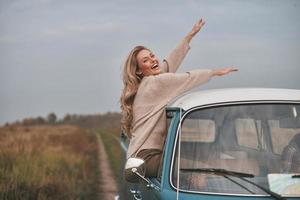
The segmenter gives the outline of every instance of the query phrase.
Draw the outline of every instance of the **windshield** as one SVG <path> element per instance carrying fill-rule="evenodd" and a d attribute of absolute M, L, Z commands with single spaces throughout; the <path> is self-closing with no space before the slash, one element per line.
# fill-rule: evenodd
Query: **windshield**
<path fill-rule="evenodd" d="M 196 109 L 186 114 L 183 119 L 181 128 L 180 137 L 177 142 L 172 173 L 172 183 L 176 188 L 179 182 L 180 189 L 189 191 L 221 193 L 236 194 L 266 194 L 263 190 L 250 183 L 235 176 L 227 176 L 223 174 L 210 173 L 208 172 L 225 170 L 253 175 L 255 177 L 243 177 L 248 180 L 282 195 L 300 195 L 300 185 L 299 178 L 291 178 L 295 174 L 300 173 L 300 104 L 249 104 L 247 105 L 237 105 L 223 106 L 201 109 Z M 179 179 L 177 179 L 177 170 L 179 166 Z M 178 166 L 178 156 L 180 156 L 180 162 Z M 180 148 L 180 155 L 178 155 L 178 148 Z"/>

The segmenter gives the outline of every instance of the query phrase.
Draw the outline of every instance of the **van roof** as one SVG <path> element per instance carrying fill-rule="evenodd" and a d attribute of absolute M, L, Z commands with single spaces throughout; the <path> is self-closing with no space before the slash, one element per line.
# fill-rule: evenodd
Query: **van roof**
<path fill-rule="evenodd" d="M 169 107 L 178 107 L 187 110 L 194 107 L 199 106 L 218 103 L 248 101 L 299 101 L 300 104 L 300 90 L 296 89 L 289 89 L 267 88 L 227 88 L 225 89 L 216 89 L 204 90 L 193 92 L 189 92 L 182 95 L 176 98 L 166 106 Z"/>

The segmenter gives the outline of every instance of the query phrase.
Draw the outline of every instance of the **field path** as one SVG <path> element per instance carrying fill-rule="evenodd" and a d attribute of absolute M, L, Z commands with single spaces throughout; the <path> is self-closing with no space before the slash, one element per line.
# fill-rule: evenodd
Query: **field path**
<path fill-rule="evenodd" d="M 99 195 L 101 200 L 113 200 L 117 199 L 115 197 L 118 193 L 117 184 L 115 178 L 111 169 L 105 148 L 101 138 L 98 133 L 97 135 L 96 133 L 98 140 L 98 150 L 99 168 L 100 176 L 99 185 L 100 189 L 99 187 L 100 194 Z"/>

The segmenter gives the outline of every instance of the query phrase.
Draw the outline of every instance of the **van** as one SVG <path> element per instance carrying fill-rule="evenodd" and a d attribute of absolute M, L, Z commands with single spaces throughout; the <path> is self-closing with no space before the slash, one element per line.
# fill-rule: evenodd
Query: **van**
<path fill-rule="evenodd" d="M 164 147 L 160 170 L 158 176 L 154 178 L 148 178 L 144 176 L 144 161 L 138 158 L 130 158 L 126 161 L 132 163 L 125 168 L 138 177 L 135 183 L 125 183 L 129 195 L 126 199 L 164 200 L 175 199 L 179 200 L 223 199 L 300 199 L 300 193 L 300 90 L 286 89 L 256 88 L 234 88 L 228 89 L 204 90 L 185 94 L 177 98 L 165 107 L 168 121 L 168 132 Z M 124 134 L 121 138 L 121 145 L 124 150 L 124 157 L 129 142 Z"/>

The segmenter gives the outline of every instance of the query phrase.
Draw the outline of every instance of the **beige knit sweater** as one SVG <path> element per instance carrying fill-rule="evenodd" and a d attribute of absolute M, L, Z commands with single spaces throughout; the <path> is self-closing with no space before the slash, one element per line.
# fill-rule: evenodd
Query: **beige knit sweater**
<path fill-rule="evenodd" d="M 195 70 L 184 73 L 174 73 L 180 65 L 184 58 L 190 48 L 187 41 L 183 40 L 170 54 L 163 62 L 160 67 L 164 73 L 157 75 L 144 77 L 141 82 L 134 100 L 133 107 L 133 121 L 131 133 L 132 137 L 131 137 L 127 154 L 127 158 L 134 156 L 142 149 L 161 149 L 162 151 L 167 132 L 167 124 L 165 108 L 169 101 L 181 94 L 189 90 L 206 82 L 212 77 L 212 70 Z"/>

